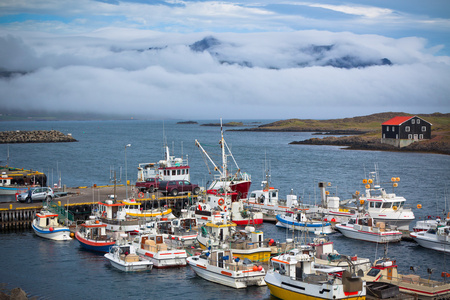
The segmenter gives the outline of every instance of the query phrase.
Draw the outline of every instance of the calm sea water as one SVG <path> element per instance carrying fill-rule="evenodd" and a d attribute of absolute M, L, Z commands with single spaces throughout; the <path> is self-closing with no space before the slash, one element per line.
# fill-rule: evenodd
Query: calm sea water
<path fill-rule="evenodd" d="M 266 169 L 270 169 L 272 186 L 280 188 L 282 196 L 292 190 L 307 204 L 319 201 L 317 185 L 319 181 L 331 182 L 333 188 L 329 190 L 343 199 L 349 198 L 357 190 L 362 191 L 362 180 L 378 165 L 382 181 L 389 181 L 393 176 L 402 178 L 395 192 L 405 197 L 418 219 L 441 215 L 445 207 L 450 181 L 450 157 L 444 155 L 371 151 L 353 151 L 327 146 L 289 145 L 289 142 L 311 138 L 311 133 L 234 132 L 226 130 L 225 138 L 242 170 L 251 174 L 253 180 L 252 189 L 259 189 Z M 180 125 L 173 121 L 129 121 L 33 122 L 16 122 L 0 123 L 0 130 L 48 130 L 53 129 L 72 134 L 79 142 L 71 143 L 0 145 L 0 159 L 2 165 L 6 163 L 9 151 L 9 166 L 43 171 L 47 174 L 49 183 L 56 183 L 60 173 L 63 185 L 72 186 L 101 185 L 109 183 L 112 176 L 110 171 L 115 170 L 118 178 L 136 181 L 138 163 L 155 162 L 163 158 L 163 136 L 167 141 L 174 156 L 188 156 L 192 181 L 204 185 L 211 179 L 203 157 L 194 143 L 196 138 L 207 151 L 214 151 L 213 158 L 220 164 L 220 153 L 219 148 L 220 128 L 195 125 Z M 164 297 L 176 299 L 270 299 L 268 288 L 250 288 L 246 290 L 236 290 L 211 283 L 197 277 L 190 268 L 167 270 L 153 270 L 147 273 L 128 274 L 119 272 L 112 268 L 103 256 L 82 250 L 76 241 L 62 242 L 47 241 L 34 235 L 32 230 L 0 234 L 0 240 L 4 259 L 0 274 L 0 283 L 6 283 L 9 288 L 20 286 L 32 296 L 44 299 L 78 299 L 119 298 L 138 299 Z M 442 271 L 450 271 L 450 256 L 423 248 L 410 241 L 389 245 L 388 256 L 397 260 L 401 273 L 410 273 L 410 266 L 418 267 L 417 274 L 428 277 L 427 268 L 434 269 L 431 278 L 438 279 Z M 383 255 L 383 247 L 375 244 L 350 240 L 337 233 L 330 237 L 339 252 L 374 259 Z M 264 235 L 283 242 L 289 234 L 271 224 L 263 224 Z M 218 122 L 216 119 L 198 123 Z M 420 203 L 423 209 L 414 208 Z M 245 123 L 253 124 L 254 119 Z"/>

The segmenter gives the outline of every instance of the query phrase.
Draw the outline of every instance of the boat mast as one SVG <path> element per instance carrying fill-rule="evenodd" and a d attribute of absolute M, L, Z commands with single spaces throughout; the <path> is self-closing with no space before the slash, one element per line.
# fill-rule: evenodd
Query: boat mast
<path fill-rule="evenodd" d="M 225 142 L 224 140 L 223 133 L 222 118 L 220 118 L 221 135 L 221 139 L 220 143 L 222 151 L 222 168 L 223 172 L 221 173 L 224 180 L 228 175 L 227 164 L 227 159 L 225 151 Z"/>

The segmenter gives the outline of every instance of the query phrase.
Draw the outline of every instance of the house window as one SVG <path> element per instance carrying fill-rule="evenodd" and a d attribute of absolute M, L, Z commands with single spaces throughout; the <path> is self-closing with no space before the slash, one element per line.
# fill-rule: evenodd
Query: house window
<path fill-rule="evenodd" d="M 423 134 L 419 134 L 419 139 L 423 139 Z"/>
<path fill-rule="evenodd" d="M 410 132 L 410 126 L 406 126 L 405 128 L 405 132 Z"/>
<path fill-rule="evenodd" d="M 412 139 L 412 134 L 408 134 L 408 139 Z"/>
<path fill-rule="evenodd" d="M 389 131 L 389 126 L 387 126 L 386 129 L 386 131 Z"/>
<path fill-rule="evenodd" d="M 415 119 L 412 119 L 411 122 L 411 124 L 415 124 Z"/>
<path fill-rule="evenodd" d="M 417 119 L 417 124 L 420 124 L 420 119 Z"/>
<path fill-rule="evenodd" d="M 422 132 L 425 132 L 426 130 L 426 126 L 422 126 Z"/>

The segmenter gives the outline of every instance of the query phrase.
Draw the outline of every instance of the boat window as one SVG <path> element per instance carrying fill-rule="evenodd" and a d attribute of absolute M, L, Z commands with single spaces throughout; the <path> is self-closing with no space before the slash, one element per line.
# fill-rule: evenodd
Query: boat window
<path fill-rule="evenodd" d="M 374 208 L 375 207 L 375 203 L 373 202 L 369 202 L 369 206 L 370 208 Z"/>
<path fill-rule="evenodd" d="M 367 274 L 367 276 L 375 277 L 376 276 L 380 273 L 381 270 L 379 269 L 371 269 Z"/>
<path fill-rule="evenodd" d="M 276 262 L 272 262 L 274 270 L 277 271 L 281 270 L 280 269 L 280 264 Z"/>
<path fill-rule="evenodd" d="M 385 202 L 382 204 L 382 208 L 391 208 L 392 204 L 391 202 Z"/>
<path fill-rule="evenodd" d="M 350 219 L 348 222 L 348 224 L 355 224 L 355 219 Z"/>
<path fill-rule="evenodd" d="M 275 197 L 273 198 L 277 197 L 277 193 L 276 192 L 272 192 L 272 197 Z"/>
<path fill-rule="evenodd" d="M 279 273 L 282 275 L 286 275 L 289 276 L 288 271 L 287 273 L 286 266 L 283 264 L 281 264 Z"/>
<path fill-rule="evenodd" d="M 376 202 L 375 204 L 375 208 L 380 208 L 382 203 L 380 202 Z"/>
<path fill-rule="evenodd" d="M 436 232 L 435 228 L 431 228 L 427 230 L 427 233 L 432 234 L 436 234 Z"/>
<path fill-rule="evenodd" d="M 177 171 L 177 175 L 180 175 L 181 170 L 178 169 Z"/>

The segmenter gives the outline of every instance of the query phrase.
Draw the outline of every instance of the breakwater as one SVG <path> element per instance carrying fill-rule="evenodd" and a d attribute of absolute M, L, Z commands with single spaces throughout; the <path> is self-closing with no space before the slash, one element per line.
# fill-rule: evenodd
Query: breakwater
<path fill-rule="evenodd" d="M 59 131 L 55 130 L 43 130 L 23 131 L 18 131 L 6 131 L 0 132 L 0 143 L 36 143 L 43 143 L 66 142 L 76 142 L 77 140 L 73 138 L 71 134 L 65 134 Z"/>

